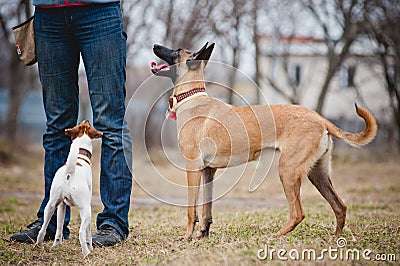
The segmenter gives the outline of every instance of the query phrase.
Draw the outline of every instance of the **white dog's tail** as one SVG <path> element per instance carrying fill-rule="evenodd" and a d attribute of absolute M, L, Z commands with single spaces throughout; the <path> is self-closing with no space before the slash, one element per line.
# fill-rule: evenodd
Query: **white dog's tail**
<path fill-rule="evenodd" d="M 76 164 L 78 158 L 79 150 L 79 138 L 75 138 L 72 143 L 70 149 L 66 164 L 66 174 L 70 174 L 71 175 L 75 172 Z"/>

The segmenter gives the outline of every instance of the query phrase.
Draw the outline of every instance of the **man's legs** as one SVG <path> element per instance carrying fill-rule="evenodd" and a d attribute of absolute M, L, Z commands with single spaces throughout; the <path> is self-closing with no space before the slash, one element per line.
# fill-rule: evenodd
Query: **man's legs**
<path fill-rule="evenodd" d="M 132 164 L 132 144 L 125 118 L 125 100 L 126 94 L 125 90 L 126 72 L 126 36 L 123 27 L 119 3 L 110 5 L 105 5 L 95 9 L 80 13 L 76 18 L 77 22 L 91 27 L 78 27 L 80 38 L 80 48 L 88 79 L 89 91 L 93 111 L 94 127 L 103 132 L 101 160 L 100 192 L 104 210 L 97 216 L 97 226 L 100 230 L 106 225 L 115 229 L 123 240 L 129 235 L 128 214 L 130 203 L 130 196 L 132 185 L 132 175 L 129 168 Z M 93 244 L 97 242 L 99 235 L 95 234 L 93 238 Z"/>
<path fill-rule="evenodd" d="M 40 79 L 43 91 L 43 102 L 47 120 L 46 125 L 46 131 L 43 137 L 43 146 L 45 150 L 44 175 L 45 181 L 45 194 L 37 215 L 38 219 L 34 224 L 34 232 L 29 233 L 29 238 L 35 237 L 36 230 L 43 222 L 44 209 L 49 199 L 50 190 L 53 179 L 56 172 L 66 161 L 69 151 L 71 141 L 69 137 L 65 136 L 64 130 L 76 125 L 78 113 L 78 75 L 79 55 L 76 43 L 73 42 L 69 28 L 68 21 L 66 20 L 63 7 L 54 9 L 36 9 L 35 14 L 35 39 Z M 69 231 L 67 227 L 70 217 L 70 211 L 68 206 L 65 218 L 63 234 L 65 239 L 69 238 Z M 54 235 L 57 221 L 55 212 L 52 218 L 47 231 Z M 23 242 L 33 242 L 31 241 L 22 241 L 28 236 L 25 232 L 14 234 L 11 239 Z"/>
<path fill-rule="evenodd" d="M 64 9 L 44 10 L 39 9 L 35 14 L 35 21 L 36 25 L 35 30 L 39 72 L 43 90 L 43 101 L 47 120 L 46 124 L 47 128 L 43 138 L 43 144 L 45 151 L 45 164 L 44 168 L 45 178 L 45 198 L 39 210 L 38 215 L 39 221 L 43 221 L 43 212 L 49 198 L 49 193 L 52 181 L 56 171 L 65 163 L 68 155 L 71 142 L 70 138 L 64 134 L 64 129 L 76 126 L 79 109 L 79 100 L 78 77 L 79 55 L 77 44 L 73 40 L 72 33 L 69 28 L 68 22 L 65 18 Z M 56 217 L 54 214 L 48 229 L 55 231 L 56 227 Z M 69 221 L 69 208 L 68 206 L 65 221 L 65 228 Z"/>

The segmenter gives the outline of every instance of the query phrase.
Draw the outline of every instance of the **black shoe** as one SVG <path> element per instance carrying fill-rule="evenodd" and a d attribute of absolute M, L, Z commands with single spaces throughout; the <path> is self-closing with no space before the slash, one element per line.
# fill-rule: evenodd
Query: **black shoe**
<path fill-rule="evenodd" d="M 27 226 L 28 230 L 21 232 L 13 234 L 10 238 L 11 241 L 14 241 L 31 244 L 36 243 L 37 237 L 42 225 L 39 221 L 35 221 Z M 48 229 L 47 229 L 45 234 L 44 241 L 47 241 L 54 240 L 55 236 L 54 232 Z"/>
<path fill-rule="evenodd" d="M 111 246 L 113 246 L 122 241 L 122 238 L 115 228 L 109 225 L 105 224 L 106 225 L 102 225 L 92 237 L 92 242 L 94 247 Z"/>

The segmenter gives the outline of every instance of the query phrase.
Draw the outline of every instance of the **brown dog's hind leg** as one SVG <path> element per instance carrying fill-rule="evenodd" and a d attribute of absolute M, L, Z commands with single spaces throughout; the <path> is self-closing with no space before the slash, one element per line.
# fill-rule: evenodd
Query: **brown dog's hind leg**
<path fill-rule="evenodd" d="M 279 230 L 277 234 L 279 235 L 283 235 L 293 230 L 305 217 L 303 208 L 302 208 L 300 196 L 301 175 L 293 173 L 294 174 L 281 174 L 280 177 L 289 206 L 290 212 L 290 216 L 289 220 L 286 225 Z"/>
<path fill-rule="evenodd" d="M 198 238 L 208 237 L 209 236 L 209 232 L 210 226 L 213 222 L 212 217 L 212 195 L 213 183 L 212 183 L 216 169 L 207 167 L 203 171 L 203 202 L 204 202 L 202 210 L 202 224 L 200 234 Z"/>
<path fill-rule="evenodd" d="M 320 159 L 309 173 L 308 177 L 311 182 L 318 190 L 321 194 L 328 202 L 332 208 L 336 216 L 337 224 L 335 235 L 337 236 L 341 235 L 343 229 L 345 224 L 347 206 L 345 204 L 340 198 L 333 187 L 330 177 L 330 151 Z"/>
<path fill-rule="evenodd" d="M 188 208 L 187 217 L 188 215 L 187 231 L 185 235 L 180 239 L 185 240 L 187 240 L 191 238 L 194 230 L 195 224 L 198 220 L 197 211 L 197 203 L 201 178 L 202 171 L 187 171 L 188 191 Z"/>
<path fill-rule="evenodd" d="M 312 155 L 315 151 L 318 143 L 306 142 L 301 143 L 294 143 L 295 147 L 286 146 L 286 149 L 282 150 L 279 162 L 279 172 L 280 178 L 289 207 L 290 214 L 289 221 L 278 231 L 277 235 L 283 235 L 291 231 L 303 220 L 305 216 L 300 197 L 300 190 L 302 178 L 306 176 L 311 164 L 310 160 L 314 157 Z"/>

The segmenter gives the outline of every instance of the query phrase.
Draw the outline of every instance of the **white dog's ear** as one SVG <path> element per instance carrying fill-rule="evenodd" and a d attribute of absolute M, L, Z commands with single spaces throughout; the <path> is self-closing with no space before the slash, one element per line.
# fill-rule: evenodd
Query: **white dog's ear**
<path fill-rule="evenodd" d="M 65 130 L 65 135 L 69 136 L 70 137 L 72 138 L 70 139 L 74 139 L 78 137 L 80 131 L 81 131 L 79 127 L 80 126 L 75 126 L 77 127 L 66 129 Z"/>
<path fill-rule="evenodd" d="M 92 127 L 90 127 L 87 131 L 88 136 L 92 139 L 99 138 L 101 138 L 103 135 L 103 133 L 99 131 Z"/>

